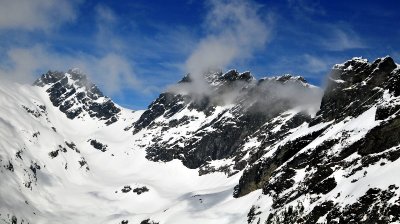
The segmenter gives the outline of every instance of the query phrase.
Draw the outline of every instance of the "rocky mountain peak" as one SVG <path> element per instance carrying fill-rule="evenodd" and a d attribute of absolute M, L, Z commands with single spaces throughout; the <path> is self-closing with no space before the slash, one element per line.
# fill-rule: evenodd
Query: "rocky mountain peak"
<path fill-rule="evenodd" d="M 190 73 L 189 73 L 185 75 L 184 76 L 178 83 L 188 83 L 192 82 L 192 79 Z"/>
<path fill-rule="evenodd" d="M 395 69 L 397 68 L 397 64 L 394 61 L 390 56 L 385 56 L 387 57 L 379 58 L 372 63 L 373 68 L 374 67 L 376 66 L 376 70 L 379 70 L 383 72 L 389 73 Z"/>
<path fill-rule="evenodd" d="M 399 80 L 398 81 L 399 72 L 396 65 L 391 57 L 387 56 L 388 57 L 379 58 L 372 63 L 368 62 L 366 59 L 356 58 L 349 60 L 342 64 L 338 64 L 334 66 L 328 78 L 327 88 L 325 90 L 324 96 L 322 99 L 320 110 L 317 114 L 318 116 L 317 120 L 322 120 L 326 121 L 335 119 L 340 120 L 345 117 L 350 116 L 356 116 L 367 110 L 377 103 L 377 101 L 382 98 L 385 91 L 398 92 Z"/>
<path fill-rule="evenodd" d="M 288 74 L 287 74 L 280 76 L 276 77 L 276 80 L 279 81 L 284 82 L 293 81 L 297 81 L 305 83 L 307 83 L 306 79 L 304 77 L 300 76 L 295 76 Z"/>
<path fill-rule="evenodd" d="M 236 80 L 248 81 L 255 80 L 255 79 L 249 71 L 248 71 L 241 73 L 240 73 L 236 70 L 229 70 L 229 71 L 221 75 L 220 74 L 219 80 L 230 81 L 238 81 Z"/>
<path fill-rule="evenodd" d="M 286 75 L 266 78 L 258 82 L 249 72 L 240 73 L 236 70 L 230 70 L 224 73 L 220 72 L 205 75 L 210 87 L 201 95 L 181 94 L 174 92 L 166 92 L 161 94 L 149 107 L 133 125 L 133 135 L 139 135 L 143 133 L 152 132 L 155 137 L 148 142 L 146 159 L 157 161 L 169 161 L 173 159 L 181 159 L 184 165 L 190 168 L 201 168 L 201 173 L 213 172 L 213 170 L 222 170 L 231 174 L 237 172 L 245 167 L 248 162 L 243 158 L 249 149 L 244 146 L 254 132 L 264 144 L 270 144 L 286 135 L 285 131 L 271 133 L 270 129 L 281 126 L 286 130 L 296 127 L 311 119 L 307 109 L 314 106 L 299 108 L 306 98 L 309 103 L 315 99 L 318 103 L 320 99 L 319 89 L 315 88 L 310 88 L 305 79 L 299 76 Z M 213 166 L 212 161 L 230 158 L 234 162 L 221 166 Z M 186 75 L 178 84 L 185 86 L 195 82 L 190 75 Z M 173 133 L 182 130 L 191 130 L 180 136 Z M 162 136 L 177 136 L 166 139 Z"/>
<path fill-rule="evenodd" d="M 78 89 L 83 88 L 81 89 L 85 91 L 90 92 L 93 98 L 98 98 L 104 96 L 98 87 L 89 80 L 87 76 L 77 69 L 71 69 L 66 72 L 54 71 L 49 71 L 41 76 L 40 78 L 35 81 L 33 85 L 41 87 L 45 87 L 47 85 L 53 85 L 58 83 L 65 87 L 68 86 Z"/>
<path fill-rule="evenodd" d="M 224 82 L 245 81 L 247 82 L 255 80 L 254 76 L 249 72 L 251 71 L 247 71 L 240 73 L 235 69 L 231 69 L 224 73 L 220 71 L 210 71 L 203 74 L 203 76 L 207 83 L 211 84 L 212 85 L 216 85 L 220 84 Z M 193 81 L 193 79 L 192 74 L 189 73 L 184 76 L 178 83 L 188 83 Z"/>
<path fill-rule="evenodd" d="M 71 69 L 67 72 L 49 71 L 36 80 L 33 85 L 44 88 L 49 95 L 49 97 L 54 106 L 59 108 L 68 118 L 73 119 L 87 115 L 102 120 L 104 120 L 107 125 L 116 122 L 120 110 L 111 100 L 102 93 L 98 87 L 89 80 L 87 76 L 77 69 Z"/>
<path fill-rule="evenodd" d="M 297 85 L 299 84 L 305 87 L 310 87 L 310 86 L 305 78 L 301 76 L 297 76 L 289 74 L 284 74 L 284 75 L 268 77 L 261 78 L 259 81 L 259 83 L 268 82 L 272 83 L 287 84 L 293 84 Z"/>
<path fill-rule="evenodd" d="M 353 57 L 352 59 L 348 60 L 345 62 L 341 64 L 337 64 L 333 66 L 333 69 L 351 69 L 355 66 L 359 66 L 365 64 L 369 64 L 368 59 L 367 59 L 360 57 Z"/>

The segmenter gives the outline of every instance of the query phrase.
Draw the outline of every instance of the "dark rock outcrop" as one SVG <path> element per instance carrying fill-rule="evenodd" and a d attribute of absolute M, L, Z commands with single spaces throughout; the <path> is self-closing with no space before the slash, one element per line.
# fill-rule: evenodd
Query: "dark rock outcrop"
<path fill-rule="evenodd" d="M 377 100 L 381 98 L 385 90 L 393 86 L 393 93 L 398 88 L 394 88 L 394 82 L 399 75 L 399 72 L 394 72 L 397 67 L 392 58 L 388 57 L 385 57 L 370 63 L 365 59 L 355 58 L 344 63 L 334 67 L 329 77 L 327 87 L 321 102 L 321 107 L 317 114 L 317 118 L 311 123 L 314 124 L 324 121 L 336 120 L 340 120 L 345 117 L 350 116 L 355 117 L 359 115 L 376 104 Z"/>
<path fill-rule="evenodd" d="M 87 76 L 75 70 L 70 70 L 66 73 L 49 71 L 34 82 L 35 86 L 46 88 L 46 91 L 49 95 L 50 99 L 54 106 L 64 113 L 65 113 L 68 118 L 73 119 L 83 114 L 87 113 L 90 117 L 94 117 L 105 122 L 108 125 L 118 121 L 118 115 L 121 109 L 116 106 L 108 97 L 104 96 L 97 86 L 92 83 L 87 77 Z"/>
<path fill-rule="evenodd" d="M 247 162 L 240 159 L 246 154 L 241 151 L 247 140 L 257 132 L 261 135 L 268 136 L 267 141 L 279 140 L 286 134 L 283 130 L 294 128 L 310 120 L 310 116 L 305 111 L 300 111 L 292 118 L 285 120 L 285 112 L 299 105 L 301 100 L 293 94 L 286 94 L 285 90 L 293 91 L 302 96 L 318 95 L 318 90 L 310 87 L 302 77 L 296 77 L 288 75 L 268 78 L 257 81 L 249 72 L 239 73 L 235 70 L 231 70 L 226 73 L 220 73 L 206 74 L 205 78 L 209 85 L 207 92 L 201 94 L 188 92 L 184 93 L 172 92 L 162 93 L 148 108 L 134 125 L 134 135 L 143 130 L 156 130 L 161 127 L 159 135 L 163 135 L 163 130 L 167 131 L 173 128 L 178 128 L 198 119 L 194 116 L 168 120 L 173 116 L 179 114 L 184 110 L 197 112 L 213 118 L 192 133 L 190 138 L 181 138 L 176 141 L 163 142 L 160 137 L 155 137 L 152 144 L 146 148 L 147 152 L 147 158 L 154 161 L 170 161 L 174 159 L 181 159 L 184 165 L 190 168 L 202 167 L 201 173 L 204 174 L 214 169 L 207 166 L 208 162 L 216 160 L 231 158 L 235 160 L 235 164 L 233 168 L 225 167 L 228 173 L 233 172 L 227 170 L 242 170 Z M 188 85 L 196 85 L 188 74 L 177 85 L 175 89 L 184 88 Z M 263 129 L 268 122 L 273 122 L 272 129 L 278 125 L 282 125 L 282 130 L 272 134 L 269 129 Z M 221 111 L 215 111 L 218 107 L 226 108 Z M 275 121 L 278 116 L 282 116 L 281 120 Z M 229 107 L 225 105 L 234 105 Z"/>
<path fill-rule="evenodd" d="M 91 145 L 96 149 L 102 152 L 108 151 L 107 150 L 107 148 L 108 146 L 96 140 L 93 140 L 91 139 L 89 140 Z"/>
<path fill-rule="evenodd" d="M 264 194 L 273 198 L 272 211 L 259 211 L 268 212 L 269 216 L 265 223 L 316 223 L 320 218 L 325 217 L 327 223 L 390 223 L 399 220 L 399 215 L 393 215 L 399 208 L 398 200 L 392 200 L 399 196 L 395 192 L 398 187 L 392 186 L 387 190 L 375 188 L 370 189 L 354 203 L 344 207 L 332 200 L 321 200 L 321 195 L 328 194 L 340 186 L 334 175 L 336 171 L 341 170 L 347 174 L 343 176 L 355 184 L 359 179 L 368 175 L 367 168 L 377 164 L 384 167 L 387 161 L 392 162 L 400 158 L 399 114 L 400 104 L 396 97 L 399 96 L 398 86 L 400 86 L 400 71 L 391 57 L 385 57 L 370 63 L 366 59 L 355 58 L 334 67 L 329 79 L 317 116 L 309 121 L 309 128 L 324 127 L 317 131 L 283 142 L 274 148 L 274 153 L 264 158 L 260 154 L 256 158 L 255 163 L 247 167 L 234 191 L 234 196 L 240 197 L 254 190 L 262 188 Z M 324 137 L 333 126 L 355 118 L 376 107 L 375 123 L 359 140 L 349 141 L 352 136 L 360 131 L 351 132 L 351 130 L 338 129 L 336 133 L 328 138 Z M 310 203 L 317 203 L 311 211 L 304 212 L 304 206 L 300 203 L 296 208 L 287 204 L 302 198 L 310 198 Z M 302 180 L 293 181 L 298 172 L 305 174 Z M 255 223 L 258 217 L 254 216 L 251 223 Z"/>

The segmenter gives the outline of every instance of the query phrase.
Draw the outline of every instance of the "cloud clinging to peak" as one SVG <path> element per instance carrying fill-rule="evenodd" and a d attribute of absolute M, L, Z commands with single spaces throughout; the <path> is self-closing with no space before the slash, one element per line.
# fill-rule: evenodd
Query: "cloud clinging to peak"
<path fill-rule="evenodd" d="M 15 48 L 11 49 L 7 52 L 8 58 L 8 63 L 0 66 L 0 78 L 4 78 L 22 83 L 32 83 L 35 78 L 34 74 L 39 76 L 40 72 L 45 72 L 44 68 L 53 70 L 66 71 L 71 68 L 78 68 L 91 77 L 96 83 L 100 83 L 103 89 L 109 94 L 117 94 L 125 88 L 130 88 L 141 89 L 141 84 L 136 78 L 132 67 L 129 61 L 123 56 L 112 53 L 108 53 L 104 55 L 98 56 L 83 53 L 72 55 L 67 55 L 58 53 L 51 50 L 42 45 L 36 45 L 30 48 Z M 144 92 L 147 88 L 142 88 Z"/>
<path fill-rule="evenodd" d="M 195 76 L 209 70 L 216 69 L 223 69 L 231 63 L 240 60 L 248 58 L 258 49 L 264 48 L 269 39 L 271 30 L 271 18 L 264 18 L 259 14 L 258 10 L 261 6 L 254 2 L 241 0 L 225 1 L 210 0 L 207 5 L 208 9 L 204 25 L 207 35 L 201 39 L 187 60 L 185 66 L 187 72 L 191 73 Z"/>

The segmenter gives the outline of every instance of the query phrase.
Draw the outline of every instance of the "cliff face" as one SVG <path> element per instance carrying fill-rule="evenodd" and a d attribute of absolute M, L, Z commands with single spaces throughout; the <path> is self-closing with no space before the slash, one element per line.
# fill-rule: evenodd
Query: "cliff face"
<path fill-rule="evenodd" d="M 255 205 L 249 214 L 252 218 L 249 223 L 264 219 L 268 223 L 288 222 L 307 223 L 323 222 L 332 223 L 390 223 L 399 221 L 399 215 L 394 215 L 399 209 L 399 183 L 387 180 L 394 178 L 396 171 L 388 171 L 398 165 L 400 139 L 398 134 L 399 122 L 398 111 L 399 107 L 398 90 L 398 78 L 400 74 L 398 67 L 389 56 L 369 63 L 364 59 L 355 58 L 333 68 L 317 115 L 305 126 L 292 134 L 287 138 L 266 149 L 269 153 L 247 168 L 235 189 L 235 196 L 240 197 L 258 188 L 262 189 L 264 199 L 271 200 L 269 206 L 261 202 Z"/>

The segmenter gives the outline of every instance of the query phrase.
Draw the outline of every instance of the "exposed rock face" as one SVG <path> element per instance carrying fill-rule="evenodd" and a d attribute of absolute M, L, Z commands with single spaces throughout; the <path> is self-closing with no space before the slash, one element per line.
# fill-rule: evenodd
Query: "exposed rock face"
<path fill-rule="evenodd" d="M 369 63 L 364 59 L 356 58 L 334 67 L 329 79 L 317 116 L 310 120 L 302 135 L 289 138 L 268 147 L 265 151 L 274 152 L 264 156 L 248 166 L 235 189 L 234 197 L 240 197 L 256 189 L 261 188 L 265 196 L 272 198 L 272 210 L 263 211 L 261 202 L 251 212 L 252 218 L 248 223 L 257 223 L 260 219 L 255 216 L 263 217 L 263 212 L 266 223 L 315 223 L 319 221 L 330 223 L 390 223 L 399 219 L 399 215 L 390 216 L 399 206 L 399 191 L 395 190 L 399 186 L 390 185 L 390 190 L 377 188 L 366 190 L 364 194 L 359 196 L 358 201 L 343 207 L 349 195 L 343 196 L 346 186 L 345 182 L 352 184 L 364 178 L 368 178 L 368 172 L 378 165 L 385 168 L 386 161 L 396 161 L 400 156 L 399 143 L 400 145 L 398 113 L 400 103 L 396 87 L 400 86 L 398 77 L 400 72 L 396 65 L 390 57 L 385 57 Z M 316 206 L 311 209 L 304 207 L 303 203 L 310 203 Z"/>
<path fill-rule="evenodd" d="M 246 144 L 252 139 L 258 139 L 265 145 L 269 141 L 277 141 L 287 134 L 288 130 L 296 127 L 311 119 L 307 112 L 301 108 L 295 111 L 289 111 L 299 105 L 299 99 L 290 95 L 284 95 L 285 90 L 292 90 L 305 96 L 319 97 L 319 90 L 311 86 L 301 77 L 295 77 L 288 75 L 257 80 L 248 72 L 242 73 L 232 70 L 224 74 L 220 73 L 209 74 L 206 78 L 210 86 L 209 92 L 200 96 L 191 93 L 167 92 L 160 95 L 148 108 L 134 125 L 134 134 L 154 132 L 152 142 L 146 149 L 148 159 L 156 161 L 169 161 L 173 159 L 180 159 L 189 168 L 203 167 L 199 173 L 203 174 L 218 170 L 232 174 L 246 167 L 247 162 L 243 157 L 250 152 Z M 228 160 L 232 162 L 221 167 L 215 167 L 209 163 L 216 160 Z M 177 89 L 181 86 L 192 82 L 189 74 L 178 84 Z M 164 139 L 172 130 L 176 130 L 177 138 Z M 282 128 L 273 133 L 270 130 L 278 126 Z M 178 133 L 186 129 L 193 129 L 189 132 Z M 201 123 L 195 127 L 193 123 Z"/>
<path fill-rule="evenodd" d="M 70 70 L 66 73 L 50 71 L 42 75 L 39 79 L 35 81 L 34 85 L 46 88 L 46 91 L 49 95 L 50 99 L 55 107 L 58 107 L 68 118 L 73 119 L 77 117 L 81 117 L 85 114 L 98 119 L 104 120 L 107 125 L 111 124 L 117 121 L 120 110 L 114 103 L 99 90 L 97 86 L 90 82 L 86 76 L 78 71 L 74 70 Z"/>
<path fill-rule="evenodd" d="M 385 57 L 370 63 L 365 59 L 356 58 L 334 67 L 329 78 L 327 88 L 322 99 L 320 111 L 317 113 L 318 117 L 313 123 L 322 121 L 337 120 L 349 116 L 356 117 L 376 103 L 382 96 L 385 90 L 389 89 L 389 87 L 394 88 L 393 82 L 397 79 L 399 75 L 391 72 L 397 67 L 392 58 L 388 57 Z"/>

